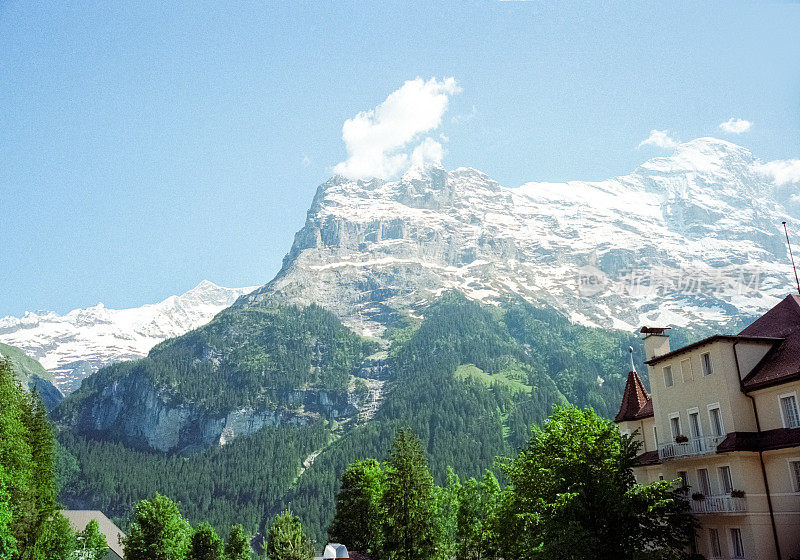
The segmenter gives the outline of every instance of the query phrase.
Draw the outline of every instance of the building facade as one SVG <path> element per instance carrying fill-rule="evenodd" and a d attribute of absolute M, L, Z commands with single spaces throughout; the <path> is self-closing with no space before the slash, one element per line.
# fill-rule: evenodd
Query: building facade
<path fill-rule="evenodd" d="M 649 395 L 635 370 L 629 373 L 621 407 L 615 419 L 622 433 L 635 434 L 643 446 L 634 471 L 639 482 L 673 480 L 686 489 L 686 497 L 701 526 L 695 543 L 696 551 L 709 559 L 786 560 L 800 557 L 800 410 L 797 403 L 800 390 L 800 297 L 792 294 L 738 335 L 716 335 L 676 350 L 670 348 L 668 329 L 644 327 L 642 331 L 651 390 Z"/>

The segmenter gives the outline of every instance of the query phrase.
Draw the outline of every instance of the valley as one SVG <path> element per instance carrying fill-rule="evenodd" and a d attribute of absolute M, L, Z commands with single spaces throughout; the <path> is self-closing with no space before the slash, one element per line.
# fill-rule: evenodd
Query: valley
<path fill-rule="evenodd" d="M 556 404 L 572 403 L 612 418 L 618 409 L 633 345 L 638 370 L 645 371 L 635 328 L 644 324 L 672 325 L 675 345 L 717 330 L 734 331 L 786 292 L 789 270 L 777 220 L 799 221 L 794 199 L 760 172 L 760 161 L 742 147 L 706 137 L 679 146 L 673 156 L 648 161 L 629 175 L 599 182 L 533 183 L 509 190 L 474 169 L 413 168 L 397 181 L 332 179 L 320 186 L 279 274 L 263 287 L 228 290 L 205 282 L 187 294 L 127 315 L 93 308 L 61 317 L 32 315 L 0 322 L 0 340 L 13 342 L 48 365 L 55 384 L 70 395 L 51 413 L 60 431 L 63 504 L 72 508 L 101 509 L 125 528 L 132 505 L 157 490 L 180 501 L 189 520 L 208 520 L 220 530 L 236 519 L 251 533 L 264 531 L 266 521 L 291 503 L 314 539 L 323 542 L 343 469 L 355 460 L 385 456 L 397 430 L 407 426 L 422 439 L 435 482 L 444 484 L 449 466 L 461 477 L 480 476 L 499 457 L 512 456 L 528 439 L 530 426 L 544 420 Z M 689 274 L 717 280 L 703 289 L 653 282 L 653 270 L 669 279 Z M 75 335 L 46 335 L 58 322 L 75 329 Z M 82 373 L 70 367 L 75 358 L 92 365 Z M 758 285 L 735 271 L 758 271 Z M 631 274 L 649 281 L 628 285 Z"/>

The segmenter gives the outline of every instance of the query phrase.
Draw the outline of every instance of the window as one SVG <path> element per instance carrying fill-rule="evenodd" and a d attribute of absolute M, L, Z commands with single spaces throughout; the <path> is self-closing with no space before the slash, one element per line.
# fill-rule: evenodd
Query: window
<path fill-rule="evenodd" d="M 664 381 L 666 387 L 673 387 L 673 377 L 672 370 L 671 366 L 667 366 L 663 368 Z"/>
<path fill-rule="evenodd" d="M 691 360 L 687 358 L 681 361 L 680 364 L 682 377 L 684 382 L 691 381 L 693 377 L 692 375 Z"/>
<path fill-rule="evenodd" d="M 691 436 L 692 438 L 697 439 L 701 438 L 702 434 L 699 419 L 699 413 L 696 409 L 689 412 L 689 420 Z"/>
<path fill-rule="evenodd" d="M 679 416 L 676 414 L 670 417 L 670 424 L 672 432 L 673 439 L 678 437 L 681 433 L 680 421 Z"/>
<path fill-rule="evenodd" d="M 713 367 L 710 355 L 710 353 L 703 353 L 701 356 L 702 369 L 704 375 L 709 375 L 713 373 Z"/>
<path fill-rule="evenodd" d="M 707 496 L 711 496 L 712 494 L 709 477 L 708 470 L 703 468 L 704 469 L 698 469 L 697 473 L 698 477 L 698 491 Z"/>
<path fill-rule="evenodd" d="M 782 417 L 783 417 L 784 427 L 789 428 L 795 428 L 800 427 L 800 416 L 798 413 L 796 393 L 780 395 L 780 402 Z"/>
<path fill-rule="evenodd" d="M 715 559 L 722 557 L 719 537 L 719 533 L 717 529 L 709 529 L 709 539 L 710 557 Z"/>
<path fill-rule="evenodd" d="M 795 492 L 800 492 L 800 460 L 789 460 L 790 473 L 792 480 L 793 488 Z"/>
<path fill-rule="evenodd" d="M 723 494 L 730 494 L 733 489 L 733 486 L 730 468 L 729 466 L 723 466 L 718 468 L 721 486 Z"/>
<path fill-rule="evenodd" d="M 721 436 L 725 435 L 722 419 L 719 407 L 719 405 L 709 405 L 709 416 L 711 428 L 714 436 Z"/>
<path fill-rule="evenodd" d="M 737 559 L 744 559 L 744 550 L 742 537 L 740 528 L 731 528 L 730 531 L 731 536 L 732 554 L 732 558 Z"/>
<path fill-rule="evenodd" d="M 686 471 L 678 471 L 677 474 L 681 482 L 681 487 L 684 488 L 688 487 L 688 475 Z"/>
<path fill-rule="evenodd" d="M 658 443 L 658 436 L 657 427 L 655 426 L 653 426 L 653 431 L 654 443 L 657 449 Z"/>

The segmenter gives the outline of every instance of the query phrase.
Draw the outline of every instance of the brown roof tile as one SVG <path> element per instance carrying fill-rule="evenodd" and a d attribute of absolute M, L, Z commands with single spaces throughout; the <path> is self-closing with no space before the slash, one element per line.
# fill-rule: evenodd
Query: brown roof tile
<path fill-rule="evenodd" d="M 635 371 L 631 371 L 628 375 L 620 409 L 614 420 L 617 423 L 628 420 L 636 420 L 653 416 L 653 408 L 652 401 L 641 380 Z"/>
<path fill-rule="evenodd" d="M 737 451 L 765 451 L 800 446 L 800 428 L 781 428 L 759 432 L 734 432 L 727 434 L 726 438 L 717 446 L 717 453 Z"/>
<path fill-rule="evenodd" d="M 653 450 L 643 453 L 636 457 L 634 461 L 634 466 L 646 466 L 660 464 L 661 462 L 659 458 L 658 451 Z"/>
<path fill-rule="evenodd" d="M 781 343 L 776 345 L 766 357 L 743 381 L 744 390 L 752 390 L 777 384 L 794 379 L 800 378 L 800 295 L 790 295 L 752 324 L 741 332 L 739 336 L 756 337 L 766 337 L 784 339 Z"/>

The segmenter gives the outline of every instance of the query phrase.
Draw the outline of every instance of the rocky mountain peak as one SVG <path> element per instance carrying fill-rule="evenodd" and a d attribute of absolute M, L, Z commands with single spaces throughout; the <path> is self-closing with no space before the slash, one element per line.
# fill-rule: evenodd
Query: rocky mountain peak
<path fill-rule="evenodd" d="M 505 188 L 474 168 L 415 170 L 397 181 L 332 179 L 321 187 L 277 278 L 242 300 L 242 304 L 267 300 L 302 304 L 316 303 L 335 312 L 348 325 L 367 334 L 379 335 L 404 313 L 416 313 L 444 290 L 457 289 L 473 299 L 490 302 L 512 297 L 554 306 L 579 323 L 631 329 L 644 323 L 708 326 L 717 329 L 734 318 L 758 313 L 774 304 L 787 290 L 788 267 L 779 228 L 790 210 L 775 195 L 774 184 L 759 170 L 760 161 L 744 148 L 715 138 L 702 138 L 679 145 L 670 155 L 649 160 L 627 175 L 597 182 L 529 183 L 518 188 Z M 581 271 L 591 264 L 601 283 L 588 294 L 581 288 Z M 745 269 L 760 270 L 756 289 L 742 287 L 743 278 L 729 277 Z M 651 291 L 625 284 L 637 274 L 646 275 Z M 685 288 L 694 281 L 707 284 L 711 278 L 716 283 L 698 291 Z"/>

